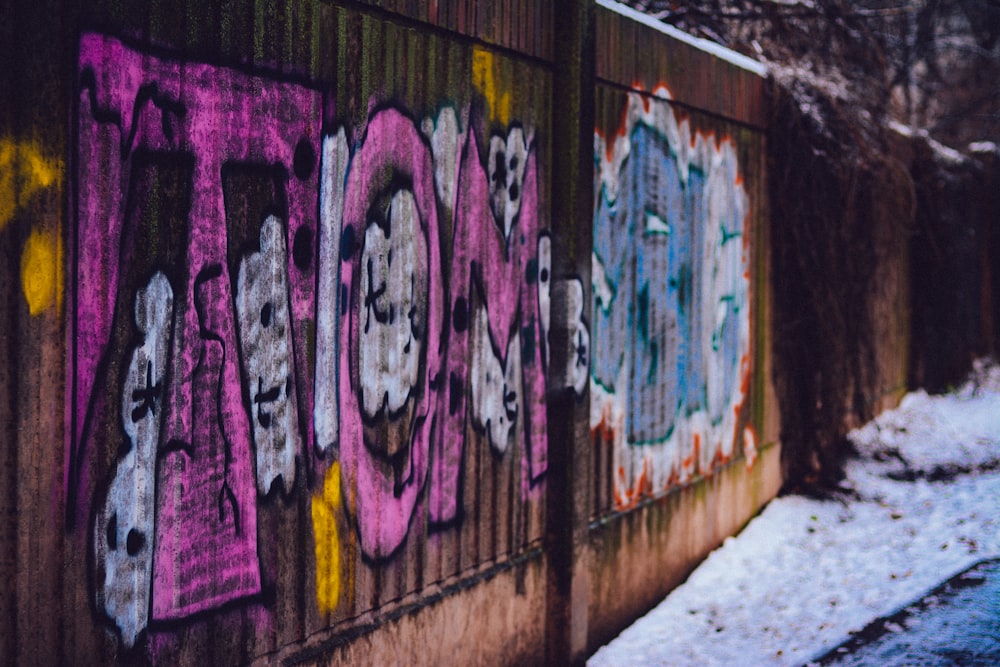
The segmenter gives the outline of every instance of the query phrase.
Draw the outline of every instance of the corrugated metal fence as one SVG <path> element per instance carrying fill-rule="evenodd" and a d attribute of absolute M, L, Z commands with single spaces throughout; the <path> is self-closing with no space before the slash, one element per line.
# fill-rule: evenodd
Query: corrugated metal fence
<path fill-rule="evenodd" d="M 44 0 L 11 8 L 1 30 L 5 100 L 0 106 L 0 239 L 4 322 L 0 350 L 0 574 L 0 656 L 18 664 L 315 662 L 514 663 L 578 660 L 646 608 L 774 494 L 780 484 L 775 403 L 770 378 L 765 79 L 758 67 L 638 21 L 612 4 L 509 2 L 184 3 L 92 2 L 83 7 Z"/>

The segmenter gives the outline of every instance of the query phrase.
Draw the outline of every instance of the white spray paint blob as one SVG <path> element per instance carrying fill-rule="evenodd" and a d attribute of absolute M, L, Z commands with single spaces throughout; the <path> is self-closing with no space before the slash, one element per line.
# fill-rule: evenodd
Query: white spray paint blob
<path fill-rule="evenodd" d="M 292 350 L 287 273 L 288 261 L 283 226 L 276 216 L 268 216 L 260 231 L 260 251 L 248 254 L 240 262 L 237 286 L 236 307 L 244 376 L 249 392 L 252 427 L 256 453 L 257 488 L 260 494 L 267 494 L 278 478 L 282 479 L 285 493 L 290 492 L 295 478 L 295 458 L 300 446 L 295 388 L 292 379 Z"/>
<path fill-rule="evenodd" d="M 425 271 L 417 271 L 416 235 L 420 233 L 418 213 L 413 193 L 406 189 L 393 193 L 384 216 L 388 232 L 379 221 L 368 221 L 361 261 L 359 348 L 362 408 L 366 417 L 373 418 L 385 409 L 393 416 L 405 406 L 418 382 L 426 306 L 427 278 Z"/>
<path fill-rule="evenodd" d="M 162 401 L 168 356 L 170 326 L 173 315 L 173 291 L 164 273 L 157 272 L 136 294 L 134 316 L 142 340 L 132 352 L 122 391 L 121 404 L 122 423 L 131 447 L 117 463 L 104 506 L 97 514 L 94 530 L 94 542 L 97 561 L 103 565 L 104 581 L 98 592 L 99 604 L 119 628 L 125 647 L 133 646 L 139 633 L 147 626 L 151 592 L 152 540 L 154 535 L 156 454 L 162 415 Z"/>
<path fill-rule="evenodd" d="M 549 338 L 551 310 L 551 288 L 552 276 L 551 237 L 547 234 L 542 234 L 538 240 L 538 268 L 537 283 L 539 316 L 542 332 L 542 349 L 543 363 L 547 370 L 549 363 Z"/>
<path fill-rule="evenodd" d="M 564 368 L 553 369 L 556 386 L 571 387 L 577 395 L 582 395 L 588 384 L 590 349 L 590 338 L 589 331 L 583 319 L 584 292 L 582 282 L 576 278 L 558 280 L 554 283 L 552 301 L 558 310 L 556 316 L 563 320 L 558 328 L 567 334 L 567 349 Z"/>
<path fill-rule="evenodd" d="M 488 163 L 488 173 L 492 212 L 505 237 L 509 239 L 514 222 L 520 211 L 528 152 L 528 147 L 523 128 L 516 126 L 510 129 L 506 139 L 497 135 L 491 136 Z"/>
<path fill-rule="evenodd" d="M 340 321 L 340 245 L 343 217 L 346 171 L 350 156 L 344 129 L 340 128 L 335 136 L 326 137 L 323 142 L 321 175 L 316 341 L 316 364 L 314 418 L 316 448 L 323 454 L 329 449 L 336 450 L 339 438 L 338 347 Z"/>
<path fill-rule="evenodd" d="M 498 454 L 503 454 L 509 447 L 512 432 L 517 420 L 519 408 L 518 402 L 521 372 L 520 363 L 520 337 L 516 333 L 508 341 L 505 362 L 495 352 L 489 331 L 489 316 L 485 307 L 476 307 L 473 312 L 470 342 L 471 349 L 470 370 L 470 391 L 471 411 L 474 427 L 487 434 L 491 446 Z"/>

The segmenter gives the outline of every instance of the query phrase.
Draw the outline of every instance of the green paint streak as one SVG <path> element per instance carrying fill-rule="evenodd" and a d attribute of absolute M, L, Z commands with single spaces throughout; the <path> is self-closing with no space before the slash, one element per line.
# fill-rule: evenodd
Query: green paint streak
<path fill-rule="evenodd" d="M 417 42 L 414 30 L 406 29 L 405 34 L 406 38 L 405 43 L 407 70 L 407 74 L 406 78 L 411 92 L 411 96 L 418 92 L 422 92 L 426 90 L 426 86 L 423 81 L 417 66 L 418 54 Z"/>
<path fill-rule="evenodd" d="M 347 51 L 347 16 L 346 12 L 340 11 L 337 15 L 337 53 L 336 70 L 337 74 L 336 79 L 336 101 L 348 99 L 346 87 Z"/>
<path fill-rule="evenodd" d="M 441 93 L 441 97 L 449 97 L 453 99 L 466 98 L 470 97 L 471 79 L 468 74 L 471 69 L 471 48 L 467 46 L 447 45 L 447 71 L 445 88 Z M 470 126 L 469 131 L 473 131 Z"/>
<path fill-rule="evenodd" d="M 649 340 L 648 321 L 649 299 L 649 288 L 648 284 L 644 284 L 638 294 L 637 311 L 637 326 L 640 337 L 644 342 Z"/>
<path fill-rule="evenodd" d="M 355 110 L 359 117 L 363 118 L 366 114 L 367 110 L 366 106 L 371 95 L 371 69 L 373 65 L 372 58 L 372 44 L 373 20 L 367 16 L 361 16 L 361 23 L 362 28 L 361 33 L 362 44 L 361 61 L 361 90 L 360 105 L 362 108 Z"/>
<path fill-rule="evenodd" d="M 396 26 L 392 23 L 386 23 L 384 27 L 382 48 L 385 55 L 384 66 L 382 73 L 383 86 L 389 87 L 395 90 L 399 77 L 397 57 L 398 55 L 398 39 Z"/>
<path fill-rule="evenodd" d="M 264 53 L 265 45 L 264 41 L 265 27 L 265 4 L 266 0 L 255 0 L 254 7 L 253 47 L 254 59 L 255 63 L 264 61 Z"/>
<path fill-rule="evenodd" d="M 295 21 L 298 17 L 298 11 L 287 7 L 286 8 L 284 31 L 284 39 L 282 59 L 282 63 L 296 63 L 296 54 L 293 46 L 297 43 L 295 32 Z"/>
<path fill-rule="evenodd" d="M 189 5 L 187 9 L 187 15 L 184 22 L 186 30 L 185 39 L 186 44 L 196 48 L 199 44 L 199 27 L 204 26 L 206 22 L 200 19 L 208 17 L 200 17 L 196 16 L 197 12 L 194 8 Z"/>
<path fill-rule="evenodd" d="M 730 241 L 734 239 L 742 237 L 742 232 L 740 231 L 733 232 L 731 233 L 727 231 L 724 225 L 720 225 L 722 236 L 722 240 L 720 245 L 724 245 Z"/>
<path fill-rule="evenodd" d="M 611 394 L 615 394 L 616 392 L 615 388 L 612 386 L 603 382 L 599 379 L 592 375 L 591 375 L 589 380 L 606 392 Z M 619 366 L 624 362 L 622 356 L 620 356 L 617 362 L 617 366 L 621 367 Z"/>
<path fill-rule="evenodd" d="M 429 88 L 437 85 L 437 60 L 439 56 L 437 46 L 438 40 L 430 40 L 427 49 L 428 51 L 425 63 L 427 75 L 425 86 Z"/>
<path fill-rule="evenodd" d="M 328 61 L 322 57 L 321 51 L 323 47 L 323 42 L 319 36 L 325 32 L 320 26 L 324 26 L 322 19 L 322 6 L 319 2 L 312 5 L 312 13 L 309 28 L 309 34 L 311 38 L 309 66 L 310 75 L 319 79 L 324 79 L 326 72 L 322 71 L 322 64 Z"/>
<path fill-rule="evenodd" d="M 219 40 L 219 47 L 221 53 L 228 56 L 232 51 L 233 33 L 233 26 L 231 16 L 231 7 L 227 5 L 223 5 L 220 11 Z"/>
<path fill-rule="evenodd" d="M 162 40 L 162 12 L 161 3 L 157 0 L 151 0 L 148 6 L 149 28 L 149 32 L 152 39 L 157 41 Z"/>

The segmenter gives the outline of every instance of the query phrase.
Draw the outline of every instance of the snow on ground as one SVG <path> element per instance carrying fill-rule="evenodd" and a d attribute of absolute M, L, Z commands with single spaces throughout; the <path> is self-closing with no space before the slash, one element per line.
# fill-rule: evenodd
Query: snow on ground
<path fill-rule="evenodd" d="M 657 607 L 592 656 L 587 665 L 801 665 L 830 651 L 876 618 L 895 611 L 981 559 L 1000 555 L 1000 367 L 979 363 L 967 384 L 947 396 L 930 396 L 921 390 L 907 395 L 898 409 L 887 412 L 850 435 L 861 456 L 848 464 L 845 500 L 823 501 L 791 495 L 774 500 L 736 537 L 731 537 Z"/>

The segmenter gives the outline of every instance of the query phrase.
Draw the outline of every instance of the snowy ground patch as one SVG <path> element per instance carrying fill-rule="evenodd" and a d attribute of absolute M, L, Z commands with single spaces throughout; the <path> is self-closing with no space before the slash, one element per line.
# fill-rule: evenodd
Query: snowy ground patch
<path fill-rule="evenodd" d="M 793 495 L 774 500 L 736 537 L 731 537 L 657 607 L 592 656 L 587 665 L 802 665 L 830 651 L 876 618 L 898 610 L 948 578 L 985 558 L 1000 556 L 1000 368 L 980 362 L 966 385 L 947 395 L 930 396 L 920 390 L 907 396 L 900 405 L 850 435 L 860 455 L 848 464 L 846 486 L 855 500 L 821 501 Z"/>

